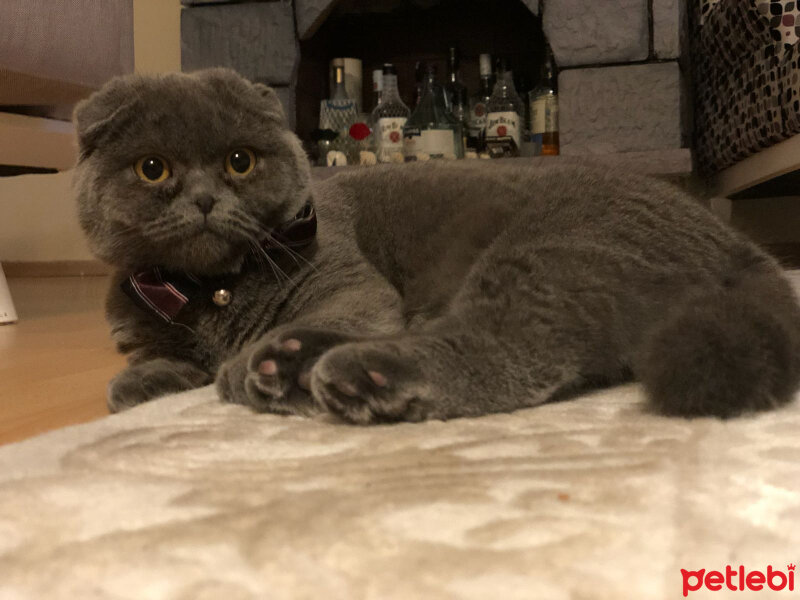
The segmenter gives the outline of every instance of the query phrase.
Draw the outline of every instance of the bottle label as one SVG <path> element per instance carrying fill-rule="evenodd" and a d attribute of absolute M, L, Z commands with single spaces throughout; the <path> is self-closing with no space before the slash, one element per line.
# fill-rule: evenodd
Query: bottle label
<path fill-rule="evenodd" d="M 486 105 L 482 102 L 475 103 L 475 104 L 470 112 L 470 117 L 469 126 L 470 130 L 479 131 L 483 130 L 486 125 Z"/>
<path fill-rule="evenodd" d="M 378 131 L 377 158 L 380 162 L 392 162 L 392 155 L 403 152 L 403 128 L 406 122 L 406 117 L 385 117 L 378 120 L 377 127 Z"/>
<path fill-rule="evenodd" d="M 493 112 L 488 114 L 486 126 L 486 135 L 487 139 L 494 138 L 512 138 L 516 146 L 519 147 L 520 141 L 519 115 L 513 111 L 506 111 L 504 112 Z"/>
<path fill-rule="evenodd" d="M 558 108 L 557 97 L 551 94 L 546 94 L 537 97 L 532 100 L 530 104 L 531 118 L 531 130 L 533 134 L 541 133 L 558 132 Z"/>
<path fill-rule="evenodd" d="M 431 129 L 421 130 L 417 128 L 409 128 L 404 131 L 404 152 L 406 161 L 438 159 L 456 159 L 455 137 L 454 132 L 448 129 Z"/>

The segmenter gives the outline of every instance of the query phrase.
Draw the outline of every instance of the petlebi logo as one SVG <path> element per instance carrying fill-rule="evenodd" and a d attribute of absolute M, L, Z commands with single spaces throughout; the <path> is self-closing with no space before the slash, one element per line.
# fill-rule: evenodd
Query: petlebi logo
<path fill-rule="evenodd" d="M 703 569 L 692 571 L 681 569 L 683 589 L 683 596 L 687 597 L 690 593 L 704 588 L 713 591 L 727 590 L 732 591 L 759 591 L 763 590 L 784 591 L 795 591 L 795 564 L 791 563 L 786 566 L 785 571 L 768 565 L 766 571 L 752 570 L 746 569 L 743 565 L 739 565 L 737 570 L 728 564 L 724 572 L 720 571 Z"/>

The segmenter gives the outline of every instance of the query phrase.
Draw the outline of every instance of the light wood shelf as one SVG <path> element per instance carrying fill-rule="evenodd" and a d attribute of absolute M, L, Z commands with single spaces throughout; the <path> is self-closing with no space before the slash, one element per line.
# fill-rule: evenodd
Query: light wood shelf
<path fill-rule="evenodd" d="M 598 154 L 565 155 L 542 157 L 523 157 L 486 160 L 476 159 L 467 159 L 454 162 L 460 165 L 492 165 L 528 167 L 541 167 L 562 164 L 591 165 L 614 168 L 620 168 L 644 174 L 671 176 L 689 176 L 692 172 L 692 154 L 689 148 L 663 150 Z M 314 167 L 312 171 L 314 179 L 324 179 L 344 170 L 371 167 L 348 166 L 346 167 Z"/>
<path fill-rule="evenodd" d="M 727 197 L 774 178 L 796 170 L 800 169 L 800 135 L 796 135 L 761 151 L 720 172 L 713 178 L 712 189 L 715 195 L 722 197 Z"/>
<path fill-rule="evenodd" d="M 69 122 L 37 117 L 0 112 L 0 164 L 5 165 L 50 168 L 61 170 L 70 169 L 76 163 L 77 149 L 73 124 Z"/>

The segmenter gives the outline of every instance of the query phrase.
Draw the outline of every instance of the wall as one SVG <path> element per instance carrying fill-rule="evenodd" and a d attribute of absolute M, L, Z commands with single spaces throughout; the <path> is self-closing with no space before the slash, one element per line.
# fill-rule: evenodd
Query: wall
<path fill-rule="evenodd" d="M 0 178 L 0 261 L 25 263 L 93 260 L 77 221 L 77 214 L 71 187 L 72 170 L 68 170 L 57 174 L 16 176 Z M 134 0 L 134 59 L 136 72 L 150 73 L 180 70 L 180 0 Z"/>
<path fill-rule="evenodd" d="M 180 0 L 134 0 L 134 51 L 135 71 L 142 73 L 151 73 L 181 71 L 180 21 L 181 15 Z"/>
<path fill-rule="evenodd" d="M 3 218 L 0 222 L 0 258 L 4 261 L 84 261 L 92 258 L 84 240 L 77 220 L 75 203 L 70 189 L 72 170 L 52 175 L 28 175 L 0 178 L 0 196 Z"/>

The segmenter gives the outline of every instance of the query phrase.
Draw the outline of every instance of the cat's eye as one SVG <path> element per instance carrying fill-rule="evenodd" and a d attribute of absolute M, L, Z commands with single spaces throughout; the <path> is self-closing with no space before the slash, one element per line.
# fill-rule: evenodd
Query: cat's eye
<path fill-rule="evenodd" d="M 144 181 L 150 183 L 156 183 L 166 180 L 170 175 L 170 170 L 166 161 L 159 156 L 151 155 L 139 159 L 135 164 L 134 169 L 138 177 Z"/>
<path fill-rule="evenodd" d="M 233 176 L 243 176 L 249 174 L 253 169 L 256 163 L 256 158 L 253 152 L 246 148 L 239 148 L 230 152 L 226 158 L 225 165 L 226 171 Z"/>

